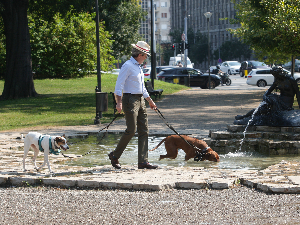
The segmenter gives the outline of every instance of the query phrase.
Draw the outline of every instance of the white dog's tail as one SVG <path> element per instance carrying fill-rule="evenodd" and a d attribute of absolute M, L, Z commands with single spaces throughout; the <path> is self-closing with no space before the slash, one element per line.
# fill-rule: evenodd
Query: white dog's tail
<path fill-rule="evenodd" d="M 159 147 L 164 141 L 165 143 L 166 138 L 164 138 L 156 147 L 148 151 L 153 151 Z"/>
<path fill-rule="evenodd" d="M 24 139 L 24 135 L 22 133 L 21 136 L 16 138 L 17 139 L 23 140 Z"/>

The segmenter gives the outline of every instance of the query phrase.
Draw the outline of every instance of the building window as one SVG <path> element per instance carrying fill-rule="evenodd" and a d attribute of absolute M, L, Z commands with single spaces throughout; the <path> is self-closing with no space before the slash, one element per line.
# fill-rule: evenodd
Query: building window
<path fill-rule="evenodd" d="M 161 7 L 167 7 L 167 2 L 161 2 Z"/>
<path fill-rule="evenodd" d="M 167 41 L 168 40 L 168 36 L 162 36 L 161 39 L 163 41 Z"/>
<path fill-rule="evenodd" d="M 161 24 L 161 28 L 162 30 L 166 30 L 167 28 L 167 24 Z"/>
<path fill-rule="evenodd" d="M 161 16 L 161 18 L 167 18 L 167 13 L 162 13 Z"/>

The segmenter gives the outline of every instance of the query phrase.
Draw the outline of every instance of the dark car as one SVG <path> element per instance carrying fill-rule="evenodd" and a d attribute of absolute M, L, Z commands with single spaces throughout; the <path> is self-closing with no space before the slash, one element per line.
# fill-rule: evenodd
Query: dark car
<path fill-rule="evenodd" d="M 295 65 L 294 69 L 295 67 L 294 71 L 296 72 L 300 72 L 300 60 L 296 59 L 295 60 Z M 291 71 L 292 64 L 291 66 L 292 62 L 291 61 L 287 63 L 282 66 L 283 68 L 288 70 Z"/>
<path fill-rule="evenodd" d="M 156 68 L 157 74 L 163 70 L 164 69 L 171 68 L 175 68 L 175 66 L 157 66 Z"/>
<path fill-rule="evenodd" d="M 240 72 L 240 76 L 243 77 L 247 77 L 247 74 L 253 69 L 269 69 L 271 68 L 264 63 L 265 62 L 256 61 L 250 60 L 252 61 L 244 61 L 241 63 Z M 246 71 L 248 72 L 245 72 Z"/>
<path fill-rule="evenodd" d="M 160 80 L 167 81 L 165 82 L 180 84 L 193 87 L 200 87 L 203 89 L 209 88 L 209 74 L 204 74 L 196 69 L 190 68 L 180 67 L 175 68 L 164 69 L 157 75 L 157 79 Z M 220 85 L 220 77 L 217 75 L 212 74 L 210 75 L 211 81 L 210 86 L 211 88 L 215 88 L 216 86 Z"/>

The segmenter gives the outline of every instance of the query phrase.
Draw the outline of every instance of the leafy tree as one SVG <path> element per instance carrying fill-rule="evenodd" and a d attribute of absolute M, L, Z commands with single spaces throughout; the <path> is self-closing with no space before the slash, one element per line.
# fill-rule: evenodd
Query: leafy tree
<path fill-rule="evenodd" d="M 300 0 L 234 0 L 237 11 L 237 22 L 241 24 L 241 27 L 235 30 L 231 30 L 231 32 L 241 39 L 245 43 L 251 46 L 251 48 L 255 50 L 255 54 L 261 59 L 267 56 L 269 64 L 278 61 L 284 62 L 291 58 L 291 56 L 300 55 L 300 41 L 299 37 L 300 21 Z"/>
<path fill-rule="evenodd" d="M 172 44 L 168 43 L 163 43 L 161 46 L 162 52 L 161 50 L 161 54 L 163 59 L 162 67 L 163 66 L 169 65 L 169 61 L 170 57 L 174 57 L 174 49 L 173 51 L 172 46 L 173 42 Z M 158 47 L 157 48 L 158 50 Z"/>
<path fill-rule="evenodd" d="M 200 64 L 205 61 L 209 59 L 207 59 L 208 55 L 208 41 L 207 34 L 203 34 L 199 31 L 196 31 L 198 32 L 194 34 L 195 39 L 194 37 L 195 42 L 191 41 L 193 39 L 189 38 L 188 41 L 189 39 L 189 56 L 190 60 L 196 64 Z"/>
<path fill-rule="evenodd" d="M 27 11 L 34 12 L 37 12 L 37 15 L 44 16 L 48 18 L 53 18 L 53 15 L 60 10 L 64 11 L 65 13 L 69 11 L 68 5 L 72 5 L 81 12 L 85 10 L 90 11 L 93 9 L 93 1 L 79 0 L 67 1 L 69 0 L 30 0 L 30 6 L 33 5 L 33 10 L 30 11 L 29 6 L 29 0 L 0 0 L 0 13 L 3 19 L 5 38 L 6 36 L 6 55 L 5 84 L 1 99 L 10 99 L 35 96 L 37 95 L 34 86 L 32 75 L 31 60 L 30 37 L 28 27 Z M 118 5 L 125 2 L 131 2 L 134 7 L 141 9 L 138 4 L 138 0 L 118 0 L 114 1 L 100 0 L 99 6 L 101 2 L 108 6 L 112 9 L 108 11 L 107 18 L 110 19 L 110 14 L 116 13 L 114 5 Z M 131 14 L 129 26 L 139 24 L 140 16 L 142 14 L 135 15 Z M 122 39 L 132 37 L 133 33 L 130 29 L 130 32 L 124 32 L 124 35 L 119 39 Z M 130 48 L 131 41 L 126 44 L 126 49 L 121 49 L 125 51 Z M 134 13 L 135 11 L 128 8 L 128 12 Z M 124 8 L 130 5 L 123 4 Z M 116 25 L 111 21 L 112 26 Z M 139 30 L 135 30 L 136 34 Z M 54 6 L 52 8 L 48 6 Z"/>
<path fill-rule="evenodd" d="M 137 40 L 142 39 L 138 33 L 140 26 L 140 21 L 145 19 L 147 13 L 142 10 L 138 0 L 129 0 L 127 1 L 120 1 L 121 3 L 116 7 L 110 3 L 113 1 L 102 1 L 101 7 L 103 7 L 100 16 L 105 22 L 106 29 L 110 32 L 112 41 L 114 40 L 112 47 L 113 51 L 113 55 L 118 59 L 123 55 L 129 55 L 132 49 L 131 44 L 137 42 Z"/>
<path fill-rule="evenodd" d="M 4 27 L 3 21 L 1 17 L 0 18 L 0 79 L 4 79 L 5 70 L 6 64 L 6 52 L 5 43 L 6 41 L 3 27 Z"/>
<path fill-rule="evenodd" d="M 194 33 L 193 29 L 188 29 L 188 39 L 189 47 L 188 56 L 192 62 L 196 64 L 200 64 L 203 62 L 207 60 L 208 54 L 208 42 L 207 35 L 203 34 L 199 31 L 196 32 L 198 33 Z M 168 34 L 172 37 L 173 43 L 178 43 L 182 42 L 181 38 L 182 32 L 178 30 L 174 30 Z M 176 54 L 180 54 L 178 44 L 176 50 L 177 50 Z M 175 56 L 173 50 L 171 56 Z M 168 54 L 170 54 L 169 52 L 168 50 Z"/>
<path fill-rule="evenodd" d="M 243 56 L 246 58 L 250 58 L 252 52 L 248 45 L 247 45 L 243 43 L 237 39 L 232 39 L 234 40 L 225 41 L 220 47 L 220 56 L 223 61 L 230 60 L 235 58 L 239 58 L 239 61 L 241 61 Z M 219 51 L 218 49 L 214 51 L 214 58 L 216 61 L 219 57 Z"/>
<path fill-rule="evenodd" d="M 182 41 L 181 37 L 182 33 L 180 30 L 176 29 L 174 31 L 170 31 L 169 35 L 172 37 L 172 42 L 174 43 L 178 43 L 182 42 Z"/>
<path fill-rule="evenodd" d="M 79 76 L 83 76 L 96 68 L 96 43 L 94 15 L 86 13 L 75 14 L 70 10 L 63 18 L 58 12 L 51 21 L 51 23 L 41 20 L 35 16 L 30 16 L 30 23 L 29 21 L 31 39 L 32 55 L 32 63 L 33 69 L 36 73 L 35 78 L 43 78 L 50 77 L 54 78 L 63 77 L 67 78 Z M 111 54 L 111 50 L 110 49 L 112 42 L 108 39 L 110 35 L 104 31 L 103 25 L 101 25 L 99 34 L 100 38 L 101 64 L 101 69 L 105 70 L 109 70 L 110 65 L 116 62 Z"/>
<path fill-rule="evenodd" d="M 11 99 L 29 97 L 36 96 L 37 94 L 35 90 L 32 76 L 31 59 L 31 54 L 29 33 L 28 24 L 27 14 L 28 6 L 28 0 L 0 0 L 0 13 L 3 19 L 4 27 L 4 31 L 6 38 L 6 63 L 5 80 L 4 89 L 1 98 L 4 99 Z"/>
<path fill-rule="evenodd" d="M 113 50 L 111 53 L 115 58 L 120 59 L 121 56 L 130 54 L 132 43 L 136 43 L 137 40 L 141 38 L 138 33 L 140 26 L 140 21 L 145 19 L 147 13 L 142 10 L 138 0 L 116 0 L 112 1 L 102 0 L 98 0 L 99 8 L 99 20 L 105 22 L 105 29 L 111 34 L 110 39 L 114 41 L 112 45 Z M 61 13 L 62 17 L 65 15 L 71 10 L 78 13 L 83 12 L 94 12 L 95 0 L 55 0 L 30 0 L 30 12 L 35 14 L 42 19 L 49 22 L 53 21 L 54 16 L 57 12 Z"/>

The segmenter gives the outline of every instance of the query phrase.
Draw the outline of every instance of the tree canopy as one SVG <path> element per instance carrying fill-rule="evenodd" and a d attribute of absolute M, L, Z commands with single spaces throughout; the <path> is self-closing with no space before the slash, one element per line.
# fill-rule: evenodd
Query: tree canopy
<path fill-rule="evenodd" d="M 236 20 L 235 23 L 240 23 L 241 27 L 235 30 L 231 29 L 231 32 L 241 39 L 245 43 L 251 46 L 257 56 L 261 59 L 266 56 L 269 62 L 284 62 L 291 58 L 291 56 L 295 56 L 300 55 L 300 40 L 299 36 L 300 22 L 300 0 L 234 0 L 235 6 L 237 10 Z"/>
<path fill-rule="evenodd" d="M 37 96 L 34 86 L 32 71 L 32 63 L 36 71 L 50 74 L 55 77 L 73 73 L 79 69 L 92 70 L 95 61 L 92 48 L 95 44 L 92 33 L 95 16 L 93 16 L 96 0 L 75 0 L 71 1 L 67 0 L 0 0 L 0 12 L 2 19 L 0 22 L 0 39 L 1 43 L 0 57 L 1 61 L 0 66 L 0 77 L 4 77 L 5 83 L 1 99 L 10 99 L 26 97 Z M 131 48 L 130 44 L 136 42 L 138 35 L 138 31 L 140 24 L 140 20 L 144 19 L 144 13 L 141 8 L 138 0 L 116 0 L 114 1 L 98 0 L 101 26 L 101 50 L 103 70 L 114 63 L 114 57 L 118 58 L 123 55 L 128 53 Z M 28 18 L 29 14 L 31 29 L 29 33 Z M 31 43 L 33 52 L 31 55 Z"/>
<path fill-rule="evenodd" d="M 130 54 L 131 48 L 131 44 L 136 42 L 140 37 L 138 33 L 140 26 L 140 21 L 145 19 L 147 13 L 143 11 L 139 4 L 139 0 L 116 0 L 112 1 L 102 0 L 98 0 L 99 8 L 99 18 L 101 22 L 103 22 L 105 30 L 109 32 L 110 36 L 109 40 L 114 40 L 111 47 L 113 51 L 111 53 L 115 58 L 119 59 L 121 56 Z M 84 12 L 91 13 L 95 11 L 95 0 L 54 0 L 29 0 L 29 12 L 33 13 L 43 20 L 49 22 L 53 22 L 53 19 L 56 13 L 60 13 L 63 17 L 71 10 L 78 13 Z"/>
<path fill-rule="evenodd" d="M 35 78 L 72 78 L 84 76 L 95 70 L 96 66 L 96 40 L 95 29 L 96 25 L 93 20 L 95 12 L 94 14 L 84 13 L 74 14 L 71 10 L 63 18 L 59 12 L 54 15 L 53 22 L 48 22 L 43 20 L 39 20 L 36 16 L 32 14 L 29 16 L 30 38 L 32 53 L 32 68 L 35 73 Z M 101 70 L 108 71 L 113 64 L 113 63 L 117 62 L 111 54 L 111 46 L 113 41 L 109 40 L 110 34 L 106 31 L 104 31 L 104 27 L 101 22 L 99 34 L 100 38 L 101 66 Z"/>
<path fill-rule="evenodd" d="M 242 56 L 244 56 L 244 58 L 250 58 L 252 52 L 249 47 L 250 46 L 243 43 L 237 39 L 233 39 L 231 40 L 225 41 L 220 47 L 220 56 L 223 61 L 226 61 L 239 58 L 239 61 L 242 61 Z M 214 58 L 216 61 L 219 57 L 219 51 L 217 48 L 214 52 Z"/>

